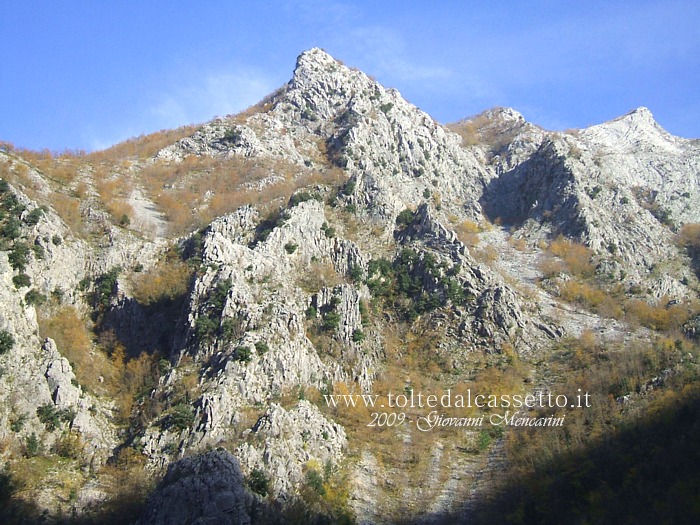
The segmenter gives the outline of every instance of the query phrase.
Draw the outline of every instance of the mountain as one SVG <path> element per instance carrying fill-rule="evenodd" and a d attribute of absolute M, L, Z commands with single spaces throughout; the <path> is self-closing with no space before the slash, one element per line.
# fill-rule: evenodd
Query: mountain
<path fill-rule="evenodd" d="M 56 521 L 72 516 L 87 523 L 181 523 L 207 518 L 223 523 L 286 522 L 435 523 L 475 520 L 505 481 L 516 483 L 563 448 L 581 450 L 672 405 L 676 396 L 693 394 L 698 386 L 700 207 L 700 142 L 668 135 L 645 108 L 588 129 L 551 132 L 529 123 L 516 110 L 499 107 L 446 127 L 363 73 L 345 66 L 318 48 L 300 54 L 291 81 L 244 113 L 132 140 L 92 155 L 50 155 L 4 146 L 0 152 L 2 176 L 0 323 L 0 415 L 4 472 L 0 485 L 6 523 L 44 514 Z M 498 399 L 548 392 L 573 394 L 584 390 L 591 395 L 592 407 L 549 406 L 520 412 L 542 418 L 566 415 L 566 427 L 531 430 L 495 424 L 503 405 L 471 407 L 426 405 L 428 396 L 485 394 Z M 604 500 L 592 510 L 609 512 Z"/>

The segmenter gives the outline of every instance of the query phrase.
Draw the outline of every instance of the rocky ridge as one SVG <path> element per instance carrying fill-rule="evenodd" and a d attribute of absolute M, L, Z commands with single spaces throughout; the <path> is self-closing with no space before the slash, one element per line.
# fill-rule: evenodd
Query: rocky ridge
<path fill-rule="evenodd" d="M 700 144 L 665 133 L 645 108 L 592 128 L 562 133 L 543 131 L 510 108 L 497 108 L 448 129 L 360 71 L 350 69 L 317 48 L 300 55 L 291 81 L 249 113 L 215 119 L 132 169 L 159 162 L 176 167 L 192 156 L 259 161 L 270 172 L 256 183 L 260 188 L 286 178 L 285 165 L 316 176 L 314 183 L 267 207 L 245 206 L 218 218 L 197 233 L 181 239 L 147 239 L 129 230 L 109 225 L 97 245 L 74 234 L 49 206 L 35 225 L 23 225 L 22 236 L 43 248 L 44 258 L 32 257 L 26 271 L 37 290 L 46 295 L 61 289 L 58 305 L 70 305 L 87 317 L 94 307 L 79 290 L 81 282 L 117 267 L 150 271 L 170 244 L 186 254 L 194 273 L 169 335 L 135 298 L 129 279 L 118 276 L 102 316 L 129 349 L 167 348 L 158 365 L 164 372 L 136 403 L 128 428 L 115 426 L 113 400 L 88 393 L 53 340 L 38 337 L 37 307 L 27 304 L 5 249 L 0 257 L 0 327 L 13 335 L 14 348 L 2 357 L 0 435 L 20 445 L 34 434 L 48 451 L 61 436 L 58 429 L 48 430 L 36 410 L 44 405 L 70 417 L 68 428 L 85 442 L 84 453 L 93 471 L 131 449 L 154 471 L 168 471 L 144 512 L 141 524 L 204 518 L 239 524 L 260 521 L 260 499 L 245 488 L 253 471 L 269 480 L 270 498 L 292 502 L 317 470 L 352 472 L 357 479 L 349 499 L 359 521 L 382 518 L 369 507 L 394 491 L 391 468 L 382 467 L 373 453 L 348 440 L 349 433 L 322 402 L 341 383 L 368 394 L 390 369 L 389 356 L 399 361 L 409 354 L 407 341 L 397 343 L 396 332 L 429 338 L 434 361 L 446 363 L 443 377 L 469 378 L 477 356 L 513 352 L 522 359 L 536 357 L 550 342 L 591 329 L 609 338 L 647 337 L 603 316 L 563 304 L 552 290 L 538 287 L 544 250 L 537 246 L 560 235 L 585 244 L 596 257 L 595 275 L 636 288 L 646 300 L 694 298 L 699 285 L 686 255 L 673 238 L 683 224 L 699 222 Z M 464 490 L 442 454 L 457 454 L 460 447 L 440 444 L 429 449 L 435 472 L 419 496 L 433 515 L 461 506 Z M 460 459 L 465 483 L 479 484 L 478 461 Z M 28 213 L 39 205 L 15 187 L 11 188 Z M 12 172 L 22 161 L 18 155 L 0 153 Z M 524 241 L 525 249 L 504 248 L 508 238 Z M 40 170 L 30 169 L 30 178 L 47 185 Z M 492 261 L 483 255 L 489 246 L 499 248 Z M 106 220 L 99 210 L 84 210 L 86 215 Z M 415 437 L 402 435 L 407 451 Z M 329 173 L 342 172 L 341 185 Z M 19 417 L 25 427 L 11 430 Z"/>

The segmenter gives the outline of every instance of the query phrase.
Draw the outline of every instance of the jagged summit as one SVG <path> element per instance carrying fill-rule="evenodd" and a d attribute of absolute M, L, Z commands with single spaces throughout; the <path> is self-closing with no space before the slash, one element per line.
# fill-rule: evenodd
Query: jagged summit
<path fill-rule="evenodd" d="M 324 50 L 317 47 L 313 47 L 303 52 L 297 57 L 296 70 L 313 65 L 327 66 L 340 63 L 336 59 Z"/>
<path fill-rule="evenodd" d="M 680 153 L 680 147 L 688 140 L 672 135 L 656 122 L 651 111 L 645 107 L 639 107 L 624 115 L 603 123 L 581 130 L 582 138 L 588 141 L 595 147 L 604 147 L 611 151 L 622 151 L 643 150 L 666 151 L 672 153 Z"/>

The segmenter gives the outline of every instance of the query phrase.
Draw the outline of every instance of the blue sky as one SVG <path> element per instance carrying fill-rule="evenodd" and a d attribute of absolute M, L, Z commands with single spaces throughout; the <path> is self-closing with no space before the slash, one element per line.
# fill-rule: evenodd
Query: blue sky
<path fill-rule="evenodd" d="M 447 1 L 431 3 L 407 0 L 363 1 L 282 0 L 263 2 L 206 1 L 65 1 L 3 0 L 0 15 L 0 139 L 33 149 L 100 149 L 132 136 L 205 120 L 243 110 L 290 79 L 298 53 L 319 46 L 350 66 L 360 68 L 387 86 L 396 88 L 409 100 L 443 123 L 452 122 L 497 105 L 514 107 L 529 120 L 550 130 L 582 127 L 609 120 L 639 106 L 649 106 L 658 122 L 674 135 L 700 138 L 700 10 L 695 0 L 623 1 Z"/>

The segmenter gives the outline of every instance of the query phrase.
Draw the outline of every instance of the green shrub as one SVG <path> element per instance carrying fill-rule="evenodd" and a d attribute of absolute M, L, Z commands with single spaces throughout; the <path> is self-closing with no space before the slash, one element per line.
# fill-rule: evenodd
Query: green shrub
<path fill-rule="evenodd" d="M 311 193 L 304 191 L 298 192 L 291 196 L 289 203 L 289 208 L 294 207 L 303 202 L 313 200 L 322 201 L 322 197 L 317 193 Z"/>
<path fill-rule="evenodd" d="M 406 209 L 399 213 L 396 219 L 396 226 L 400 229 L 404 229 L 412 223 L 414 219 L 414 213 L 410 209 Z"/>
<path fill-rule="evenodd" d="M 56 234 L 52 236 L 52 242 L 55 246 L 59 246 L 62 244 L 62 240 L 61 236 Z"/>
<path fill-rule="evenodd" d="M 221 336 L 223 340 L 228 341 L 232 341 L 242 336 L 244 332 L 244 328 L 240 319 L 236 317 L 237 318 L 228 318 L 223 321 L 221 325 Z"/>
<path fill-rule="evenodd" d="M 233 144 L 237 143 L 242 137 L 240 130 L 236 128 L 228 128 L 224 133 L 222 140 L 223 142 Z"/>
<path fill-rule="evenodd" d="M 247 346 L 242 345 L 235 348 L 235 359 L 241 362 L 246 363 L 250 361 L 252 353 L 251 349 Z"/>
<path fill-rule="evenodd" d="M 334 311 L 329 311 L 324 314 L 323 319 L 323 323 L 322 328 L 327 331 L 334 330 L 338 328 L 340 320 L 340 314 Z"/>
<path fill-rule="evenodd" d="M 253 247 L 259 243 L 264 242 L 275 228 L 283 226 L 289 218 L 289 213 L 285 210 L 279 209 L 274 211 L 273 211 L 260 223 L 256 229 L 254 240 L 252 241 L 251 246 Z"/>
<path fill-rule="evenodd" d="M 0 232 L 3 237 L 12 240 L 17 239 L 21 234 L 21 224 L 19 220 L 14 217 L 10 217 L 2 226 Z"/>
<path fill-rule="evenodd" d="M 44 210 L 39 207 L 31 211 L 27 216 L 25 220 L 26 224 L 31 226 L 36 225 L 44 214 Z"/>
<path fill-rule="evenodd" d="M 30 289 L 25 295 L 25 300 L 28 305 L 34 305 L 38 306 L 44 304 L 47 300 L 46 296 L 42 294 L 36 289 Z"/>
<path fill-rule="evenodd" d="M 31 280 L 30 276 L 24 273 L 21 273 L 13 277 L 13 283 L 16 289 L 17 288 L 27 287 L 31 286 Z"/>
<path fill-rule="evenodd" d="M 36 243 L 32 245 L 32 249 L 36 258 L 42 261 L 45 257 L 45 251 L 42 245 L 37 243 Z"/>
<path fill-rule="evenodd" d="M 218 323 L 213 319 L 206 315 L 200 315 L 195 322 L 195 334 L 198 340 L 204 342 L 210 341 L 214 336 L 218 328 Z"/>
<path fill-rule="evenodd" d="M 247 484 L 251 491 L 260 495 L 264 497 L 268 495 L 269 491 L 270 480 L 264 472 L 260 469 L 254 468 L 251 472 L 247 479 Z"/>
<path fill-rule="evenodd" d="M 360 282 L 362 280 L 363 276 L 363 271 L 361 266 L 359 265 L 354 265 L 349 268 L 349 275 L 352 281 L 356 282 Z"/>
<path fill-rule="evenodd" d="M 167 426 L 179 431 L 187 429 L 194 421 L 195 414 L 192 406 L 186 403 L 180 403 L 173 406 L 167 419 Z"/>
<path fill-rule="evenodd" d="M 12 335 L 6 330 L 0 330 L 0 355 L 7 353 L 9 351 L 14 347 L 15 341 Z"/>
<path fill-rule="evenodd" d="M 335 229 L 324 222 L 321 228 L 327 238 L 332 238 L 334 237 L 336 233 Z"/>
<path fill-rule="evenodd" d="M 30 246 L 23 242 L 16 242 L 12 247 L 8 256 L 9 261 L 13 269 L 23 273 L 29 261 L 30 253 Z"/>
<path fill-rule="evenodd" d="M 41 448 L 41 444 L 35 433 L 32 433 L 27 439 L 25 443 L 25 456 L 29 458 L 35 457 L 40 454 Z"/>
<path fill-rule="evenodd" d="M 284 247 L 286 252 L 289 254 L 292 254 L 297 250 L 298 246 L 297 244 L 291 243 L 287 243 Z"/>
<path fill-rule="evenodd" d="M 76 416 L 71 410 L 67 409 L 60 410 L 51 404 L 47 404 L 37 407 L 36 411 L 38 419 L 44 424 L 47 431 L 51 432 L 57 429 L 62 422 L 70 422 Z"/>
<path fill-rule="evenodd" d="M 256 351 L 259 355 L 263 355 L 269 351 L 269 347 L 267 343 L 263 341 L 259 341 L 255 343 L 255 347 Z"/>
<path fill-rule="evenodd" d="M 23 429 L 25 421 L 26 421 L 27 417 L 23 414 L 16 418 L 11 419 L 10 424 L 10 428 L 13 432 L 18 433 Z"/>
<path fill-rule="evenodd" d="M 318 471 L 312 469 L 306 472 L 306 482 L 307 486 L 320 496 L 324 496 L 326 493 L 322 476 L 320 475 Z"/>
<path fill-rule="evenodd" d="M 363 331 L 359 329 L 355 329 L 353 332 L 352 337 L 352 341 L 356 343 L 361 343 L 365 338 L 366 337 Z"/>
<path fill-rule="evenodd" d="M 350 196 L 354 194 L 356 187 L 356 180 L 354 179 L 349 179 L 345 185 L 342 190 L 342 193 L 347 196 Z"/>
<path fill-rule="evenodd" d="M 93 297 L 93 302 L 94 306 L 101 310 L 105 310 L 109 307 L 110 301 L 115 289 L 119 273 L 120 273 L 121 269 L 120 267 L 114 267 L 107 272 L 97 277 L 95 281 L 95 289 Z"/>

